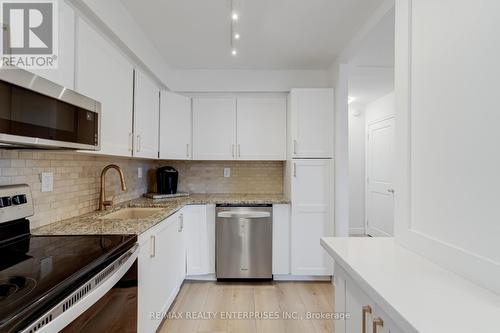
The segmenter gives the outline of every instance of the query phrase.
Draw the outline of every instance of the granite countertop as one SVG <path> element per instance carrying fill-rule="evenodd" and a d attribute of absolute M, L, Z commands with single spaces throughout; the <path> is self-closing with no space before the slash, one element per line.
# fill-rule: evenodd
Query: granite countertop
<path fill-rule="evenodd" d="M 34 229 L 30 232 L 34 235 L 62 235 L 105 234 L 140 234 L 157 224 L 187 205 L 206 204 L 284 204 L 289 202 L 283 195 L 255 194 L 191 194 L 190 196 L 156 200 L 143 197 L 117 204 L 105 211 L 98 211 L 56 222 Z M 142 207 L 165 208 L 160 211 L 144 219 L 102 219 L 103 216 L 127 207 Z"/>

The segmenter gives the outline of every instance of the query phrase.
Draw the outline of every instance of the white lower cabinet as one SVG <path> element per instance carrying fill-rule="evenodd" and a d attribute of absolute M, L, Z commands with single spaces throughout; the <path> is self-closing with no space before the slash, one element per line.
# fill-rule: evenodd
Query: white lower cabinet
<path fill-rule="evenodd" d="M 335 311 L 345 313 L 349 315 L 348 319 L 335 321 L 335 332 L 340 333 L 403 333 L 403 330 L 399 328 L 385 312 L 354 282 L 340 266 L 335 265 Z"/>
<path fill-rule="evenodd" d="M 290 274 L 290 204 L 275 204 L 273 207 L 273 231 L 272 257 L 273 255 L 272 264 L 272 273 L 275 275 L 286 275 Z"/>
<path fill-rule="evenodd" d="M 162 320 L 161 316 L 156 318 L 158 312 L 163 312 L 167 311 L 175 298 L 183 281 L 185 274 L 185 250 L 183 232 L 183 221 L 181 213 L 176 213 L 154 227 L 139 236 L 140 250 L 138 260 L 138 332 L 145 333 L 155 332 Z"/>
<path fill-rule="evenodd" d="M 210 253 L 215 251 L 215 248 L 210 246 L 211 245 L 209 240 L 211 231 L 208 226 L 207 205 L 191 205 L 183 208 L 182 213 L 184 217 L 185 236 L 186 246 L 186 268 L 188 276 L 201 275 L 205 275 L 211 273 L 210 264 Z"/>

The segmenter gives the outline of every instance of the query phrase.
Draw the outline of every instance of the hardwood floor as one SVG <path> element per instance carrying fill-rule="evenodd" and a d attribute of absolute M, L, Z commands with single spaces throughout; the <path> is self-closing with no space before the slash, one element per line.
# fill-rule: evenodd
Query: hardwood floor
<path fill-rule="evenodd" d="M 334 288 L 330 282 L 302 282 L 232 283 L 208 282 L 185 282 L 175 302 L 170 310 L 170 314 L 178 317 L 167 319 L 158 332 L 163 333 L 274 333 L 332 333 L 334 329 L 334 323 L 332 319 L 307 319 L 308 313 L 332 313 L 334 309 Z M 205 319 L 198 318 L 205 315 Z"/>

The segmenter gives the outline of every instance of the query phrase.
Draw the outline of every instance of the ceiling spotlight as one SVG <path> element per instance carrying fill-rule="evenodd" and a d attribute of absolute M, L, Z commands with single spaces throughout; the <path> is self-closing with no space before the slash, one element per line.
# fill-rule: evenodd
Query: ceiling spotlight
<path fill-rule="evenodd" d="M 348 99 L 348 104 L 350 104 L 356 100 L 356 98 L 354 97 L 349 96 Z"/>
<path fill-rule="evenodd" d="M 234 56 L 238 55 L 237 54 L 237 50 L 236 49 L 232 49 L 231 54 Z"/>
<path fill-rule="evenodd" d="M 239 40 L 240 38 L 240 34 L 239 33 L 235 33 L 234 35 L 234 39 Z"/>
<path fill-rule="evenodd" d="M 239 17 L 237 13 L 233 12 L 232 15 L 232 19 L 233 21 L 237 21 Z"/>

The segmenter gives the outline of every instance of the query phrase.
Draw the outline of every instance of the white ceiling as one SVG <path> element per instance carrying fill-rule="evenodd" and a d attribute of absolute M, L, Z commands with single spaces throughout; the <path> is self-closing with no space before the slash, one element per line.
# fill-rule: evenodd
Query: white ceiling
<path fill-rule="evenodd" d="M 239 54 L 235 57 L 230 54 L 230 22 L 231 0 L 151 0 L 147 1 L 121 0 L 134 18 L 158 49 L 170 66 L 178 68 L 193 69 L 325 69 L 333 62 L 336 56 L 357 31 L 362 24 L 384 0 L 235 0 L 239 5 L 240 18 L 237 23 L 241 38 L 237 45 Z"/>
<path fill-rule="evenodd" d="M 353 59 L 350 60 L 349 79 L 349 96 L 355 98 L 355 104 L 365 105 L 393 91 L 394 89 L 394 58 L 395 54 L 394 39 L 395 28 L 394 13 L 394 9 L 391 9 L 381 20 L 367 35 L 362 42 L 360 47 Z"/>

